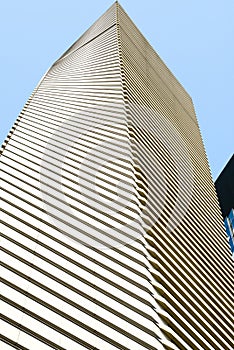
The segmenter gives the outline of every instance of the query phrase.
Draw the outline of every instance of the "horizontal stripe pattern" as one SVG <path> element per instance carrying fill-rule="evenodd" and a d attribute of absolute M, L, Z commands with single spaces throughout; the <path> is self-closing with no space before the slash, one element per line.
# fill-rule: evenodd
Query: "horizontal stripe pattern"
<path fill-rule="evenodd" d="M 149 263 L 142 242 L 143 230 L 139 220 L 139 203 L 136 197 L 135 179 L 124 102 L 116 28 L 116 6 L 113 6 L 54 64 L 41 81 L 23 110 L 12 133 L 6 143 L 1 158 L 2 181 L 4 189 L 2 197 L 2 213 L 0 226 L 1 238 L 1 318 L 2 348 L 39 349 L 157 349 L 160 337 L 152 285 L 150 281 Z M 62 190 L 65 197 L 61 198 L 57 184 L 58 162 L 64 155 L 64 148 L 67 152 L 62 168 Z M 114 246 L 110 249 L 100 249 L 98 244 L 102 244 L 102 237 L 109 237 Z M 41 188 L 43 182 L 43 192 L 51 194 L 46 208 Z M 80 235 L 69 239 L 70 230 L 78 230 Z M 132 244 L 120 245 L 127 236 Z M 90 153 L 93 161 L 86 160 Z M 89 238 L 92 245 L 86 244 Z M 48 215 L 50 208 L 54 212 Z"/>
<path fill-rule="evenodd" d="M 231 304 L 233 289 L 231 284 L 233 267 L 229 254 L 215 193 L 191 98 L 175 78 L 119 5 L 115 4 L 89 28 L 53 65 L 39 83 L 14 124 L 1 149 L 2 209 L 0 221 L 1 281 L 0 349 L 70 349 L 74 350 L 151 349 L 231 349 L 233 329 Z"/>
<path fill-rule="evenodd" d="M 152 283 L 155 289 L 155 299 L 159 305 L 157 309 L 161 319 L 160 327 L 166 338 L 171 340 L 179 349 L 233 349 L 233 310 L 232 306 L 233 294 L 233 266 L 227 250 L 227 244 L 216 197 L 191 99 L 169 71 L 126 14 L 119 6 L 119 44 L 121 48 L 122 70 L 129 125 L 132 132 L 132 145 L 137 163 L 144 173 L 147 184 L 141 186 L 146 196 L 151 195 L 152 205 L 148 204 L 144 216 L 146 231 L 145 237 L 149 260 L 151 264 Z M 180 204 L 182 219 L 178 221 L 178 213 L 175 209 L 175 200 L 179 195 L 178 169 L 174 166 L 178 158 L 184 159 L 184 169 L 180 169 L 184 182 L 191 182 L 191 188 L 185 188 Z M 183 146 L 185 146 L 191 167 L 186 166 L 186 159 Z M 168 224 L 172 221 L 177 222 L 175 229 L 170 230 Z M 164 170 L 164 174 L 156 173 L 159 167 Z M 192 173 L 192 181 L 188 178 Z M 167 131 L 168 126 L 172 136 Z M 165 197 L 163 205 L 163 194 Z"/>

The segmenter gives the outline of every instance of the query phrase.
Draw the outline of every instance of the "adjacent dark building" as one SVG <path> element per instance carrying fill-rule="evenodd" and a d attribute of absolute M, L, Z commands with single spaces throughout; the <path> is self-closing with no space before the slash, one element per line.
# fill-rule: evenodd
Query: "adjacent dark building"
<path fill-rule="evenodd" d="M 232 208 L 234 208 L 234 155 L 232 155 L 232 156 L 223 170 L 220 174 L 215 182 L 215 185 L 218 197 L 220 204 L 223 217 L 224 218 L 228 216 Z"/>
<path fill-rule="evenodd" d="M 223 217 L 232 253 L 234 254 L 234 155 L 233 155 L 223 170 L 216 180 L 215 185 Z"/>

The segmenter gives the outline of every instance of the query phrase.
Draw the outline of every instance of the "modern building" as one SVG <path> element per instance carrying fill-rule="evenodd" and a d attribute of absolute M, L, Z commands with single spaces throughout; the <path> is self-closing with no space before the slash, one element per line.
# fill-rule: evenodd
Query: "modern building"
<path fill-rule="evenodd" d="M 223 217 L 231 251 L 234 258 L 234 154 L 232 156 L 221 173 L 220 174 L 215 182 L 215 185 Z"/>
<path fill-rule="evenodd" d="M 233 266 L 217 199 L 191 98 L 142 35 L 117 1 L 52 66 L 39 83 L 20 114 L 2 146 L 1 159 L 2 198 L 1 231 L 1 306 L 0 349 L 43 350 L 55 349 L 83 350 L 208 349 L 233 349 Z"/>

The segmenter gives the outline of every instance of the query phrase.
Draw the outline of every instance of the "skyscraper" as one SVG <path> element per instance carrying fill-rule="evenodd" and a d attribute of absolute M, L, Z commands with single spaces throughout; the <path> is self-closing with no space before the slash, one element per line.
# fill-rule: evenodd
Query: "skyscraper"
<path fill-rule="evenodd" d="M 1 349 L 67 349 L 71 350 L 92 349 L 101 350 L 186 349 L 232 349 L 233 345 L 233 269 L 217 199 L 191 99 L 123 10 L 116 2 L 111 8 L 88 29 L 50 68 L 32 94 L 3 144 L 1 156 L 2 198 L 1 233 Z"/>

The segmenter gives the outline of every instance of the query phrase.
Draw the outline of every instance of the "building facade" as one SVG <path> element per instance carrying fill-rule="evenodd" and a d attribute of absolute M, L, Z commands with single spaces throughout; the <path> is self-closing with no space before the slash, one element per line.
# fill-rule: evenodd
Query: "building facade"
<path fill-rule="evenodd" d="M 3 144 L 1 154 L 2 201 L 1 230 L 1 304 L 0 349 L 7 349 L 132 350 L 155 349 L 233 349 L 233 308 L 230 302 L 233 298 L 233 268 L 218 203 L 191 98 L 175 78 L 117 2 L 52 65 L 27 102 Z"/>

